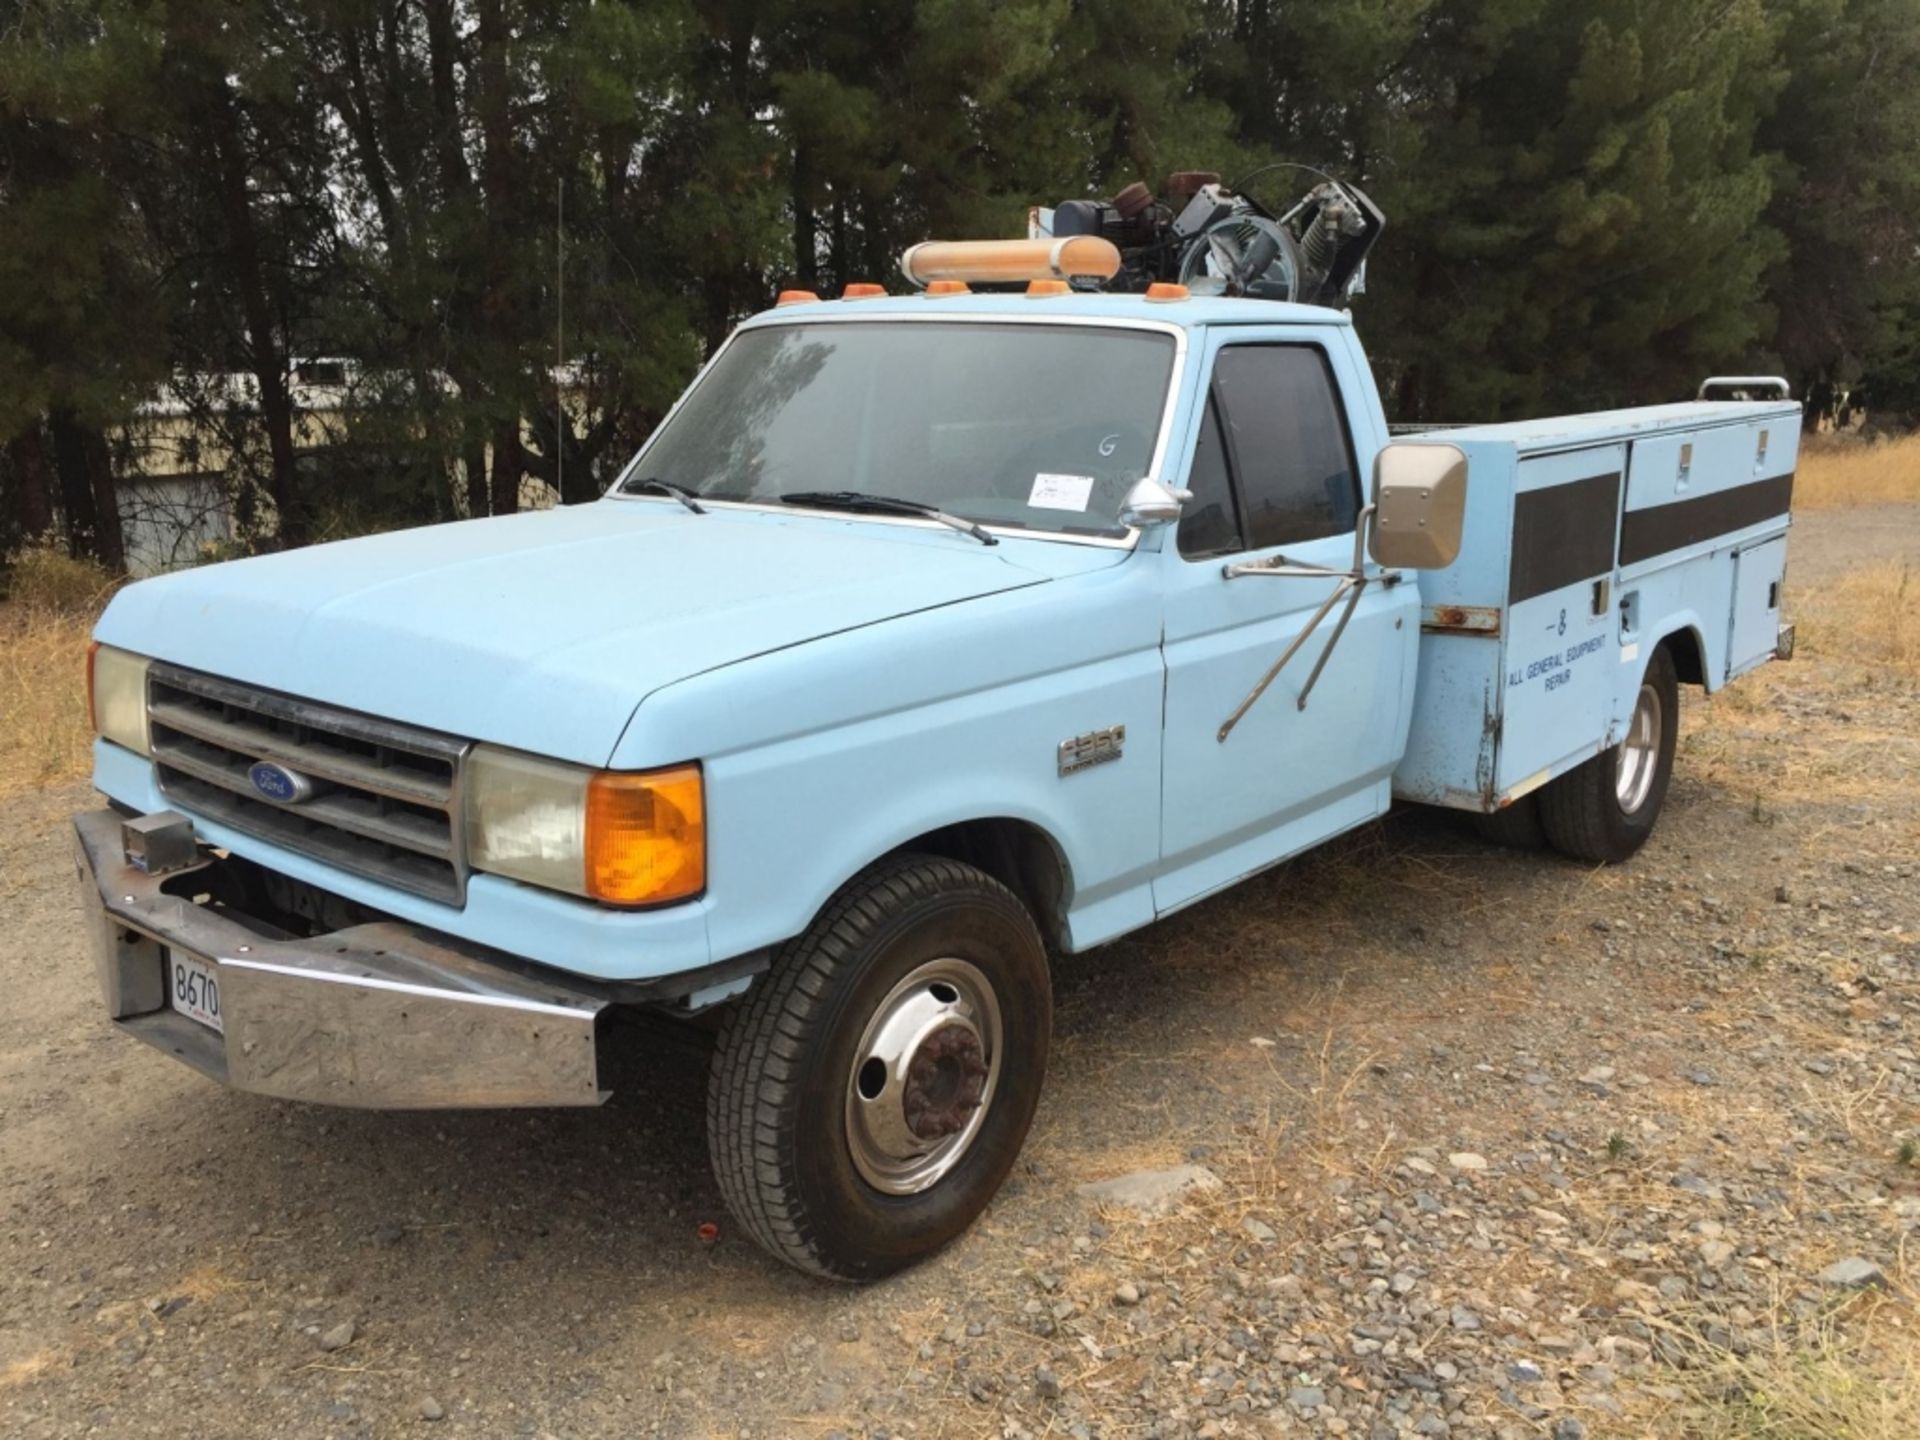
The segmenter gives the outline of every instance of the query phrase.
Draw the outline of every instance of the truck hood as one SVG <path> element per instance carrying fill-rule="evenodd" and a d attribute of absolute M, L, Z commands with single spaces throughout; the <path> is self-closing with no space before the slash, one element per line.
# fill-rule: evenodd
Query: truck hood
<path fill-rule="evenodd" d="M 605 764 L 638 703 L 662 685 L 827 635 L 1036 583 L 1064 571 L 1109 566 L 1126 552 L 1023 540 L 987 547 L 954 532 L 813 515 L 711 510 L 703 517 L 666 502 L 607 501 L 562 509 L 397 532 L 181 572 L 136 584 L 115 597 L 95 631 L 102 642 L 220 676 L 460 735 L 592 765 Z"/>

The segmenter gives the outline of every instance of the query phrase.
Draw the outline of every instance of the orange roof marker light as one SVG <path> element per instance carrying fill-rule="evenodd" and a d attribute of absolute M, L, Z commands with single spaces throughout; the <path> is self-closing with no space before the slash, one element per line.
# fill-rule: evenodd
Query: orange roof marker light
<path fill-rule="evenodd" d="M 776 303 L 776 307 L 818 301 L 818 294 L 812 290 L 796 289 L 788 289 L 779 292 Z"/>
<path fill-rule="evenodd" d="M 925 287 L 938 280 L 1007 284 L 1038 280 L 1108 280 L 1119 272 L 1121 255 L 1115 244 L 1099 236 L 1079 235 L 1029 240 L 931 241 L 910 246 L 901 256 L 901 272 L 916 286 Z"/>
<path fill-rule="evenodd" d="M 970 287 L 965 281 L 945 279 L 937 279 L 927 283 L 924 294 L 933 297 L 971 293 Z"/>
<path fill-rule="evenodd" d="M 1183 284 L 1168 282 L 1152 282 L 1145 291 L 1145 298 L 1150 301 L 1161 302 L 1183 301 L 1189 298 L 1189 288 Z"/>
<path fill-rule="evenodd" d="M 885 297 L 887 292 L 884 286 L 869 282 L 851 282 L 844 287 L 841 298 L 846 300 Z"/>
<path fill-rule="evenodd" d="M 1065 280 L 1051 279 L 1035 279 L 1028 283 L 1025 294 L 1030 298 L 1040 298 L 1070 294 L 1070 286 Z"/>

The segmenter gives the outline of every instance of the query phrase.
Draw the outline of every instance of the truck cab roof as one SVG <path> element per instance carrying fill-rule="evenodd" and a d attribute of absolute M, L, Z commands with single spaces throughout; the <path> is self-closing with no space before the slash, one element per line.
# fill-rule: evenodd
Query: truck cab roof
<path fill-rule="evenodd" d="M 1210 325 L 1287 325 L 1352 326 L 1349 314 L 1319 306 L 1254 299 L 1198 296 L 1169 301 L 1147 299 L 1144 295 L 1084 291 L 1033 297 L 1017 289 L 952 295 L 925 294 L 793 302 L 759 313 L 745 322 L 743 327 L 867 318 L 1056 319 L 1066 323 L 1094 320 L 1146 321 L 1192 329 Z"/>

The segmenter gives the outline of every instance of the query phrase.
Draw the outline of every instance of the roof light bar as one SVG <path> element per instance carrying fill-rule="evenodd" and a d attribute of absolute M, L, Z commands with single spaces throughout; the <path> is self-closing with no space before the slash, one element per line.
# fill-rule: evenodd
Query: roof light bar
<path fill-rule="evenodd" d="M 1113 243 L 1099 236 L 1080 235 L 1032 240 L 932 241 L 909 246 L 900 259 L 902 274 L 917 287 L 925 287 L 937 279 L 982 283 L 1014 283 L 1037 280 L 1110 279 L 1120 270 L 1121 254 Z"/>

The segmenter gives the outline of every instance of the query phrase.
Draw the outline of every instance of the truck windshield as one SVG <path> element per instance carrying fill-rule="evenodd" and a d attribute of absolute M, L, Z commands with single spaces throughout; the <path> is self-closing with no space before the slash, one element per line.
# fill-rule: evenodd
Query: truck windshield
<path fill-rule="evenodd" d="M 1125 533 L 1118 517 L 1130 486 L 1147 473 L 1160 429 L 1175 352 L 1171 335 L 1087 324 L 1009 324 L 879 320 L 778 325 L 742 332 L 726 347 L 624 477 L 665 481 L 704 500 L 774 502 L 796 492 L 855 491 L 919 502 L 987 525 L 1102 536 Z"/>

